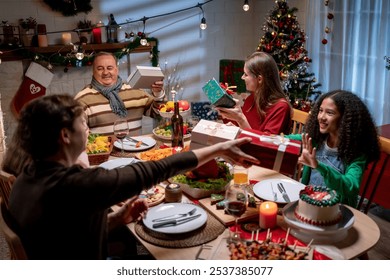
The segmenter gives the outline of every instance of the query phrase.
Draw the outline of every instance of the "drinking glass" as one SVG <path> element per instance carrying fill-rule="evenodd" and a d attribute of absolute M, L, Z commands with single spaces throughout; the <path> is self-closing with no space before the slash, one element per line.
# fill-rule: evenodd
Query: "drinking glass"
<path fill-rule="evenodd" d="M 247 184 L 236 184 L 234 183 L 229 185 L 226 191 L 225 196 L 225 209 L 228 214 L 234 216 L 235 220 L 235 232 L 233 236 L 232 240 L 240 240 L 240 235 L 238 231 L 238 220 L 245 212 L 247 208 L 248 200 L 248 196 L 246 188 Z"/>
<path fill-rule="evenodd" d="M 242 166 L 236 165 L 233 168 L 233 180 L 234 184 L 244 185 L 248 185 L 249 183 L 248 169 Z"/>
<path fill-rule="evenodd" d="M 121 144 L 121 155 L 124 156 L 124 148 L 123 139 L 128 135 L 129 131 L 128 123 L 126 119 L 118 119 L 120 120 L 116 120 L 114 124 L 114 134 L 116 137 L 116 138 L 120 140 Z"/>

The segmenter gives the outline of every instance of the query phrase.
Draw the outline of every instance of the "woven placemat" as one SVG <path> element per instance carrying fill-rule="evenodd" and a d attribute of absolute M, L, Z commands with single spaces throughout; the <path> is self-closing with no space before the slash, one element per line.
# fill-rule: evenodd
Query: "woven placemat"
<path fill-rule="evenodd" d="M 122 150 L 115 148 L 117 147 L 114 147 L 110 155 L 115 157 L 124 158 L 133 158 L 135 157 L 135 153 L 131 152 L 124 151 L 123 155 L 121 151 Z"/>
<path fill-rule="evenodd" d="M 166 234 L 153 231 L 149 229 L 143 225 L 142 221 L 136 223 L 135 228 L 136 233 L 144 240 L 152 244 L 157 245 L 162 247 L 173 248 L 184 248 L 196 246 L 206 243 L 213 240 L 225 231 L 225 226 L 212 215 L 209 213 L 207 213 L 208 216 L 206 224 L 200 228 L 194 231 L 188 233 L 174 234 Z"/>

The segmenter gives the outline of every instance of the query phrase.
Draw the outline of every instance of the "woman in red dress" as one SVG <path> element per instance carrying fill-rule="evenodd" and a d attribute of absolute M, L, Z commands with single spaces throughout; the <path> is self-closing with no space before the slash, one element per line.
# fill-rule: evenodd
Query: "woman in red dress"
<path fill-rule="evenodd" d="M 221 115 L 225 122 L 229 121 L 243 129 L 252 129 L 271 134 L 289 133 L 291 124 L 291 115 L 292 113 L 291 106 L 285 95 L 281 86 L 277 64 L 270 54 L 262 52 L 255 52 L 246 59 L 244 67 L 244 73 L 242 78 L 245 82 L 247 91 L 251 94 L 245 100 L 242 108 L 237 101 L 236 106 L 232 108 L 226 108 L 218 107 L 216 111 Z"/>

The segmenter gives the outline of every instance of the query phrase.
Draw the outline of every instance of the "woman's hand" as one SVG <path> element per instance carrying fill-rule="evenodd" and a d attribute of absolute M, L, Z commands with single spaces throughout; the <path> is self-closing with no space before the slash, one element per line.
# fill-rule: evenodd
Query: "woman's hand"
<path fill-rule="evenodd" d="M 235 107 L 230 108 L 220 107 L 215 107 L 215 108 L 218 112 L 218 113 L 222 118 L 234 121 L 238 124 L 240 128 L 246 129 L 247 128 L 251 128 L 248 122 L 246 117 L 243 113 L 238 99 L 234 99 L 236 103 Z"/>
<path fill-rule="evenodd" d="M 302 135 L 302 153 L 298 160 L 298 162 L 305 165 L 313 168 L 317 168 L 318 164 L 318 162 L 316 158 L 316 148 L 313 148 L 312 144 L 312 140 L 307 133 L 303 134 Z"/>

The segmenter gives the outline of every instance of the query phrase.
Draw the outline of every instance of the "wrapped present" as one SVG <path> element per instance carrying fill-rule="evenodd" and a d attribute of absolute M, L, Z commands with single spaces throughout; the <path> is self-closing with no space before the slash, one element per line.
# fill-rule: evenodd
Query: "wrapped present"
<path fill-rule="evenodd" d="M 299 141 L 288 139 L 282 136 L 276 135 L 270 135 L 262 134 L 257 131 L 251 130 L 242 130 L 238 138 L 247 137 L 252 137 L 252 142 L 242 145 L 241 149 L 245 152 L 259 159 L 261 163 L 260 166 L 271 169 L 286 175 L 294 175 L 296 168 L 299 155 L 300 157 L 301 146 L 301 142 Z"/>
<path fill-rule="evenodd" d="M 240 131 L 240 128 L 235 126 L 229 126 L 221 123 L 205 120 L 200 120 L 194 128 L 191 133 L 191 140 L 190 149 L 196 149 L 202 147 L 207 146 L 221 142 L 236 139 Z"/>
<path fill-rule="evenodd" d="M 203 91 L 214 106 L 221 107 L 225 107 L 229 108 L 234 107 L 236 103 L 231 95 L 227 93 L 225 89 L 221 87 L 221 85 L 214 79 L 210 79 L 202 88 Z"/>

